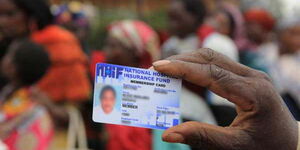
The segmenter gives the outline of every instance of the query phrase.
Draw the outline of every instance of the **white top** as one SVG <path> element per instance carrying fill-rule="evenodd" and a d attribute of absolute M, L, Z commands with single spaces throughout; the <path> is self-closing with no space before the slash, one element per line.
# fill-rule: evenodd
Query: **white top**
<path fill-rule="evenodd" d="M 283 93 L 287 92 L 293 96 L 293 98 L 295 98 L 298 105 L 299 107 L 300 105 L 300 65 L 299 67 L 300 61 L 300 51 L 298 54 L 288 55 L 281 56 L 277 64 L 277 74 L 279 74 L 281 78 L 280 79 L 278 84 L 281 85 L 281 89 L 279 89 L 281 93 Z"/>
<path fill-rule="evenodd" d="M 121 122 L 121 116 L 120 112 L 119 112 L 114 108 L 112 112 L 108 114 L 105 114 L 100 106 L 99 105 L 93 108 L 93 121 L 96 122 L 105 123 L 120 124 Z"/>
<path fill-rule="evenodd" d="M 0 142 L 0 150 L 8 150 L 7 146 L 1 141 Z"/>
<path fill-rule="evenodd" d="M 200 43 L 198 38 L 196 34 L 192 34 L 183 39 L 181 39 L 175 36 L 173 36 L 163 44 L 162 48 L 163 52 L 163 58 L 169 57 L 170 56 L 184 53 L 189 52 L 195 51 L 196 50 L 200 47 Z"/>
<path fill-rule="evenodd" d="M 235 61 L 238 61 L 238 50 L 233 40 L 232 40 L 228 37 L 219 33 L 213 33 L 207 37 L 203 42 L 203 46 L 201 47 L 213 49 L 214 50 L 229 57 L 230 58 Z"/>
<path fill-rule="evenodd" d="M 181 115 L 186 119 L 202 122 L 204 122 L 210 124 L 217 124 L 217 123 L 212 113 L 207 105 L 201 97 L 190 91 L 184 87 L 182 87 L 181 95 L 180 99 L 181 99 L 180 107 Z"/>
<path fill-rule="evenodd" d="M 188 90 L 183 87 L 181 95 L 181 112 L 183 117 L 189 119 L 207 123 L 212 124 L 216 124 L 216 122 L 211 111 L 202 98 L 198 96 L 194 93 Z M 175 36 L 171 37 L 162 47 L 163 54 L 163 58 L 165 58 L 173 55 L 185 53 L 190 52 L 197 50 L 201 47 L 201 43 L 199 39 L 196 34 L 191 34 L 185 38 L 181 39 Z M 202 47 L 209 48 L 221 53 L 227 56 L 235 61 L 238 61 L 238 50 L 233 41 L 229 38 L 221 34 L 217 33 L 213 33 L 207 37 L 202 43 Z M 219 97 L 213 93 L 213 99 L 216 97 L 217 100 L 223 104 L 228 104 L 226 105 L 234 106 L 233 104 L 223 98 Z"/>

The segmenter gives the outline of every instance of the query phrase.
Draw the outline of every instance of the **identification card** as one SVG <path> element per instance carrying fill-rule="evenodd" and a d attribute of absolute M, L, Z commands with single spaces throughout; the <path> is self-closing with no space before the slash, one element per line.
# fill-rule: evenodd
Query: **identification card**
<path fill-rule="evenodd" d="M 179 110 L 180 100 L 179 101 L 182 83 L 181 79 L 174 78 L 152 70 L 143 69 L 109 64 L 99 63 L 96 67 L 95 86 L 94 90 L 93 117 L 93 122 L 123 125 L 155 129 L 165 129 L 180 124 L 180 114 Z"/>

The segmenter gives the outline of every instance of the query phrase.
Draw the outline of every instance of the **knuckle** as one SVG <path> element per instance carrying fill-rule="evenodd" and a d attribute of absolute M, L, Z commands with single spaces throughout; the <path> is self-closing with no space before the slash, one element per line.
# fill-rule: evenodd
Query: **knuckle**
<path fill-rule="evenodd" d="M 190 136 L 186 141 L 186 144 L 190 145 L 194 148 L 203 148 L 207 145 L 209 145 L 209 139 L 208 134 L 205 128 L 199 128 L 201 129 L 197 129 L 199 130 L 193 134 L 195 135 Z"/>
<path fill-rule="evenodd" d="M 176 59 L 181 58 L 181 55 L 173 55 L 165 59 L 170 60 L 178 60 Z"/>
<path fill-rule="evenodd" d="M 218 54 L 218 53 L 211 49 L 207 48 L 203 48 L 198 51 L 201 53 L 199 53 L 202 57 L 203 58 L 207 61 L 209 62 L 213 62 L 216 58 Z"/>
<path fill-rule="evenodd" d="M 211 64 L 209 66 L 210 73 L 212 78 L 216 81 L 226 80 L 230 79 L 230 73 L 219 67 L 215 65 Z"/>
<path fill-rule="evenodd" d="M 270 106 L 271 104 L 275 104 L 274 98 L 276 91 L 273 86 L 271 82 L 264 80 L 256 80 L 256 81 L 253 87 L 254 87 L 253 89 L 254 91 L 253 92 L 256 103 L 258 103 L 258 108 L 265 108 L 263 109 L 258 109 L 261 111 L 265 111 L 265 112 L 269 110 L 268 108 L 272 108 Z M 270 107 L 264 107 L 268 105 Z M 271 102 L 273 103 L 270 103 Z"/>
<path fill-rule="evenodd" d="M 267 73 L 261 71 L 257 71 L 256 76 L 267 81 L 270 81 L 271 83 L 271 79 Z"/>

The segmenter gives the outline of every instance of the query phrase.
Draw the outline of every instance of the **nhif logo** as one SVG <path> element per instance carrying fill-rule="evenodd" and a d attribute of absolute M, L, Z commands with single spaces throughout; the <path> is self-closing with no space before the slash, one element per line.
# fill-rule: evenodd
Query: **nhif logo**
<path fill-rule="evenodd" d="M 99 76 L 99 75 L 104 78 L 106 77 L 110 78 L 114 78 L 119 79 L 119 78 L 122 74 L 124 69 L 120 67 L 106 64 L 98 64 L 97 67 L 97 76 Z"/>

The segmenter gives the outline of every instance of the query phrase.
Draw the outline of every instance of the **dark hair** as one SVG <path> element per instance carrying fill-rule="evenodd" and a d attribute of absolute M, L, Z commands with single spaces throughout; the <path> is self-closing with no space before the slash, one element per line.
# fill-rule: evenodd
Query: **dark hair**
<path fill-rule="evenodd" d="M 203 4 L 202 0 L 176 0 L 182 2 L 186 10 L 190 13 L 195 16 L 199 24 L 201 24 L 203 22 L 206 15 L 206 9 L 204 3 Z"/>
<path fill-rule="evenodd" d="M 114 95 L 115 96 L 116 96 L 116 92 L 114 88 L 112 86 L 108 85 L 107 85 L 103 87 L 100 93 L 100 98 L 101 100 L 103 96 L 106 91 L 112 91 Z"/>
<path fill-rule="evenodd" d="M 37 20 L 37 23 L 38 29 L 42 29 L 48 25 L 53 23 L 54 18 L 51 12 L 49 5 L 46 0 L 13 0 L 14 2 L 17 6 L 18 7 L 28 15 L 28 17 L 31 17 Z"/>
<path fill-rule="evenodd" d="M 234 38 L 235 30 L 236 26 L 236 22 L 233 15 L 228 11 L 225 9 L 221 9 L 221 10 L 216 12 L 216 14 L 221 13 L 223 13 L 227 18 L 228 16 L 229 21 L 230 31 L 229 36 L 232 38 Z"/>
<path fill-rule="evenodd" d="M 47 53 L 42 46 L 36 44 L 27 39 L 21 39 L 23 40 L 19 40 L 12 43 L 12 47 L 10 50 L 13 52 L 12 59 L 13 62 L 16 67 L 17 76 L 23 86 L 27 86 L 31 85 L 35 83 L 39 80 L 41 79 L 48 69 L 51 63 L 49 57 Z"/>
<path fill-rule="evenodd" d="M 230 28 L 230 37 L 233 38 L 234 38 L 235 30 L 236 26 L 236 22 L 232 14 L 226 11 L 225 10 L 225 14 L 228 16 Z"/>

